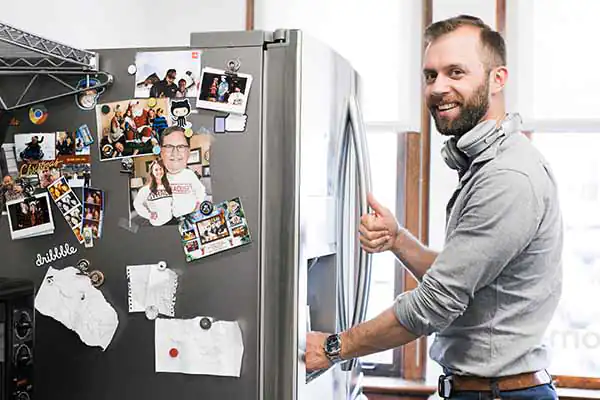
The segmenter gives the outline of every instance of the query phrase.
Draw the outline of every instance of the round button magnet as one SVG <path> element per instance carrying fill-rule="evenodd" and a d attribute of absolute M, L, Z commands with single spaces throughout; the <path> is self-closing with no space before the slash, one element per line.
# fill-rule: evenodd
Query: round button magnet
<path fill-rule="evenodd" d="M 130 75 L 134 75 L 137 71 L 137 69 L 136 65 L 132 64 L 130 65 L 129 65 L 127 70 Z"/>
<path fill-rule="evenodd" d="M 155 306 L 150 306 L 146 308 L 145 313 L 146 317 L 150 320 L 155 320 L 158 316 L 159 312 L 157 307 Z"/>
<path fill-rule="evenodd" d="M 210 329 L 212 325 L 212 320 L 211 322 L 210 318 L 204 317 L 200 319 L 200 325 L 202 329 L 206 330 Z"/>
<path fill-rule="evenodd" d="M 202 202 L 200 206 L 200 210 L 202 214 L 207 215 L 211 214 L 213 211 L 213 207 L 212 203 L 206 200 Z"/>
<path fill-rule="evenodd" d="M 157 145 L 155 146 L 153 146 L 152 151 L 154 155 L 159 155 L 161 151 L 161 147 Z"/>
<path fill-rule="evenodd" d="M 91 279 L 92 286 L 97 287 L 101 286 L 103 284 L 104 280 L 104 276 L 102 272 L 96 270 L 90 272 L 89 275 L 90 281 Z"/>
<path fill-rule="evenodd" d="M 193 130 L 190 128 L 186 128 L 184 133 L 185 137 L 190 138 L 193 136 Z"/>
<path fill-rule="evenodd" d="M 175 358 L 177 357 L 179 353 L 178 349 L 174 348 L 171 348 L 169 351 L 169 353 L 170 357 Z"/>
<path fill-rule="evenodd" d="M 160 261 L 158 264 L 158 269 L 162 271 L 166 269 L 167 265 L 165 261 Z"/>
<path fill-rule="evenodd" d="M 77 268 L 81 270 L 82 271 L 87 271 L 90 265 L 90 262 L 86 259 L 82 259 L 77 262 Z"/>
<path fill-rule="evenodd" d="M 157 101 L 156 98 L 149 98 L 147 102 L 148 107 L 151 108 L 155 107 L 157 105 Z"/>

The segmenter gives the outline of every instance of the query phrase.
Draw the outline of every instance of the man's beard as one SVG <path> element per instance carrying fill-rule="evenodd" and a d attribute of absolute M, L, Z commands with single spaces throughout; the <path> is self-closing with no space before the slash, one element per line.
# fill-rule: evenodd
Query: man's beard
<path fill-rule="evenodd" d="M 469 99 L 460 105 L 460 114 L 454 119 L 447 119 L 438 115 L 437 105 L 429 106 L 430 112 L 434 119 L 437 129 L 442 135 L 459 137 L 471 130 L 480 122 L 487 112 L 489 107 L 489 89 L 488 80 L 485 80 L 475 91 Z"/>

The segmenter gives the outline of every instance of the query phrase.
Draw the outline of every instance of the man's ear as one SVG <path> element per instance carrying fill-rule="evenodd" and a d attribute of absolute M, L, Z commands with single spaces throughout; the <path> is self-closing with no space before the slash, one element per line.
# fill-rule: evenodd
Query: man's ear
<path fill-rule="evenodd" d="M 501 66 L 495 68 L 491 70 L 490 75 L 490 93 L 495 94 L 501 92 L 504 88 L 506 84 L 508 77 L 508 70 L 505 66 Z"/>

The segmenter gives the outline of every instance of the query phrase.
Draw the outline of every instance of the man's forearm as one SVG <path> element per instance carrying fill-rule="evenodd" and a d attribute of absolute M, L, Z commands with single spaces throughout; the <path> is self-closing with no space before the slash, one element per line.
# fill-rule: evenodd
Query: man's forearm
<path fill-rule="evenodd" d="M 437 257 L 438 253 L 426 247 L 406 229 L 401 228 L 398 234 L 391 250 L 394 254 L 412 274 L 420 282 L 425 273 L 431 266 Z"/>
<path fill-rule="evenodd" d="M 374 319 L 362 323 L 341 334 L 341 357 L 345 360 L 376 353 L 404 345 L 418 338 L 402 326 L 397 319 L 394 313 L 393 308 L 389 308 Z"/>

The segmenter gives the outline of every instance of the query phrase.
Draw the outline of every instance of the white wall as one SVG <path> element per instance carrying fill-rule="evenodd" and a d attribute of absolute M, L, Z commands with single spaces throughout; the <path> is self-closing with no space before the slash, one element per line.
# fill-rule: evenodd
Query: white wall
<path fill-rule="evenodd" d="M 180 46 L 189 45 L 190 33 L 204 31 L 245 30 L 245 0 L 173 0 L 166 2 L 135 0 L 25 0 L 12 2 L 3 8 L 0 17 L 0 21 L 14 27 L 73 47 L 85 49 L 100 48 Z"/>

